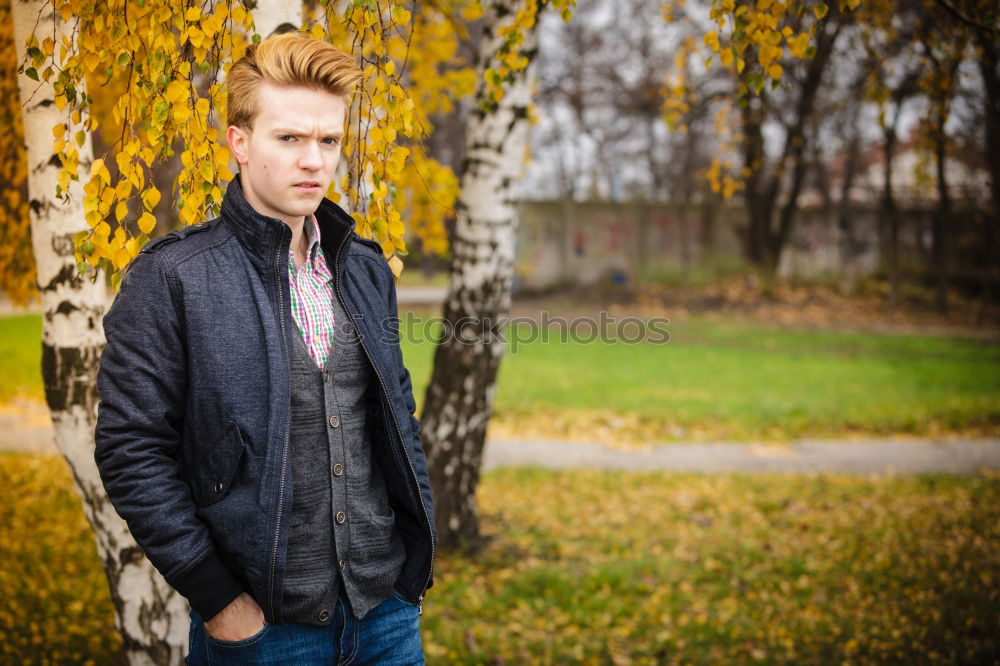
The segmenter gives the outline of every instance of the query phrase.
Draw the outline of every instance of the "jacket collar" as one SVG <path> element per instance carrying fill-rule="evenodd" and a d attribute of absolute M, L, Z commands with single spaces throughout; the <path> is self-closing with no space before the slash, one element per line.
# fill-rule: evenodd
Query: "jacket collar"
<path fill-rule="evenodd" d="M 227 222 L 258 272 L 263 276 L 268 275 L 277 262 L 286 263 L 291 240 L 291 231 L 283 221 L 258 213 L 244 198 L 238 173 L 228 187 L 222 202 L 221 216 Z M 355 234 L 355 220 L 336 204 L 324 198 L 315 214 L 320 230 L 321 245 L 333 269 L 334 253 L 347 238 Z"/>

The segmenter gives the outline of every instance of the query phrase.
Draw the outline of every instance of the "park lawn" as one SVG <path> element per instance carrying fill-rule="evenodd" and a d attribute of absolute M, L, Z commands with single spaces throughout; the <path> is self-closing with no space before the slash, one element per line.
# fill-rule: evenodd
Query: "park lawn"
<path fill-rule="evenodd" d="M 422 631 L 429 664 L 668 664 L 695 663 L 773 664 L 996 663 L 1000 656 L 1000 477 L 929 476 L 898 478 L 726 474 L 720 475 L 587 471 L 557 472 L 525 468 L 492 471 L 483 477 L 478 496 L 485 542 L 476 556 L 439 553 L 434 586 L 425 598 Z M 56 456 L 0 455 L 0 561 L 0 663 L 115 664 L 122 645 L 113 627 L 112 608 L 90 535 L 64 463 Z"/>
<path fill-rule="evenodd" d="M 560 337 L 555 330 L 543 342 L 537 328 L 523 321 L 507 340 L 508 351 L 500 368 L 494 424 L 525 436 L 569 434 L 574 437 L 637 440 L 736 440 L 907 434 L 936 435 L 951 433 L 995 435 L 1000 429 L 1000 344 L 961 337 L 791 330 L 737 320 L 721 323 L 692 318 L 648 331 L 649 337 L 667 332 L 669 342 L 586 342 L 588 328 L 580 326 L 576 340 Z M 0 317 L 0 344 L 7 381 L 0 385 L 0 403 L 21 396 L 42 400 L 42 386 L 38 375 L 40 315 Z M 428 317 L 403 316 L 403 353 L 412 375 L 418 408 L 430 375 L 437 325 Z M 624 416 L 625 430 L 598 430 L 600 424 Z M 638 337 L 634 324 L 622 331 L 630 339 Z"/>
<path fill-rule="evenodd" d="M 44 400 L 44 392 L 40 372 L 42 322 L 39 314 L 22 314 L 20 315 L 0 316 L 0 356 L 3 366 L 3 380 L 0 384 L 0 404 L 16 399 Z"/>
<path fill-rule="evenodd" d="M 914 434 L 921 435 L 971 431 L 976 434 L 1000 432 L 1000 344 L 961 337 L 792 330 L 736 320 L 721 323 L 695 318 L 668 327 L 670 341 L 640 343 L 562 340 L 553 333 L 545 343 L 523 322 L 517 336 L 507 335 L 508 352 L 501 365 L 494 411 L 499 421 L 510 418 L 532 430 L 539 421 L 552 423 L 568 413 L 586 421 L 589 414 L 631 416 L 640 423 L 633 435 L 658 439 L 779 439 L 814 436 Z M 418 403 L 430 374 L 434 348 L 425 323 L 403 319 L 411 328 L 404 336 L 404 356 L 413 373 Z"/>

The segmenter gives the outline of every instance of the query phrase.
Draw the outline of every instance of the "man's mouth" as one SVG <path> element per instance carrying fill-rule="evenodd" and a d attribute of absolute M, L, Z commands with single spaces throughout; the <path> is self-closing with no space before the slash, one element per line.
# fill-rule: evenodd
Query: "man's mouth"
<path fill-rule="evenodd" d="M 306 181 L 297 183 L 293 186 L 299 189 L 311 190 L 320 188 L 320 183 L 313 181 Z"/>

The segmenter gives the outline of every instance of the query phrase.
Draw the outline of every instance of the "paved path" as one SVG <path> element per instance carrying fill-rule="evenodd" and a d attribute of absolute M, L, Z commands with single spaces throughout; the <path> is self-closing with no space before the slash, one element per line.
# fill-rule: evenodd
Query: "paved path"
<path fill-rule="evenodd" d="M 446 287 L 430 286 L 397 286 L 397 302 L 400 304 L 411 305 L 415 304 L 428 305 L 436 305 L 442 303 L 446 295 L 447 291 Z"/>
<path fill-rule="evenodd" d="M 934 440 L 904 440 L 882 439 L 845 441 L 801 440 L 785 445 L 736 443 L 666 444 L 643 450 L 620 450 L 595 443 L 548 440 L 523 441 L 494 439 L 487 442 L 484 457 L 484 469 L 490 469 L 502 466 L 535 465 L 557 469 L 584 468 L 627 470 L 665 470 L 713 473 L 732 471 L 805 473 L 822 471 L 864 475 L 875 474 L 907 474 L 927 472 L 944 472 L 960 474 L 978 474 L 987 469 L 1000 470 L 1000 439 Z M 55 452 L 47 410 L 38 403 L 24 401 L 0 407 L 0 451 Z"/>
<path fill-rule="evenodd" d="M 643 450 L 617 450 L 595 443 L 544 441 L 491 440 L 484 451 L 484 469 L 520 465 L 538 465 L 556 469 L 587 468 L 626 470 L 664 470 L 714 473 L 730 471 L 805 473 L 814 472 L 832 472 L 861 475 L 904 474 L 943 472 L 958 474 L 979 474 L 986 470 L 1000 470 L 1000 439 L 938 440 L 909 440 L 874 439 L 846 441 L 801 440 L 785 445 L 763 445 L 743 443 L 666 444 Z"/>
<path fill-rule="evenodd" d="M 47 407 L 40 402 L 18 399 L 0 405 L 0 451 L 14 451 L 56 453 L 56 449 L 53 443 L 52 425 Z"/>

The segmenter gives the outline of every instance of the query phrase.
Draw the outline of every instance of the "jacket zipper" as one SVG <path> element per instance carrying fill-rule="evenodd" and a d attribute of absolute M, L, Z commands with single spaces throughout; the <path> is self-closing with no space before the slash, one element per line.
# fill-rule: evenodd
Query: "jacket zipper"
<path fill-rule="evenodd" d="M 285 431 L 279 485 L 279 493 L 275 527 L 274 545 L 272 552 L 271 573 L 269 583 L 269 595 L 268 604 L 275 623 L 279 623 L 283 620 L 275 602 L 275 583 L 278 553 L 280 542 L 281 525 L 284 502 L 290 433 L 290 428 L 286 426 Z M 284 312 L 284 303 L 280 270 L 281 259 L 280 247 L 275 256 L 275 273 L 278 298 L 279 323 L 282 335 L 282 349 L 288 365 L 289 354 L 286 344 L 288 337 Z M 291 408 L 289 396 L 289 413 Z"/>
<path fill-rule="evenodd" d="M 429 516 L 411 458 L 407 450 L 404 439 L 389 396 L 384 380 L 367 347 L 363 336 L 359 333 L 358 338 L 365 353 L 376 375 L 396 431 L 414 483 L 416 494 L 420 504 L 431 541 L 431 555 L 428 575 L 418 599 L 418 603 L 422 600 L 425 592 L 430 583 L 436 554 L 436 546 L 434 542 L 433 531 L 429 523 Z M 337 249 L 334 265 L 336 294 L 343 310 L 350 315 L 340 290 L 340 275 L 339 268 L 342 251 L 350 237 L 350 231 Z"/>

